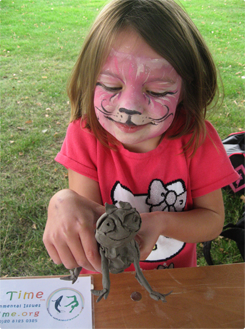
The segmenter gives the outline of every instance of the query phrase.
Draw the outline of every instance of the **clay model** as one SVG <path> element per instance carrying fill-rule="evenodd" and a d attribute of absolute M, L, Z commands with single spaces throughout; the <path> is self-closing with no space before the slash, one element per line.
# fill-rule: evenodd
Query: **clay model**
<path fill-rule="evenodd" d="M 138 243 L 133 239 L 141 226 L 141 219 L 140 215 L 136 209 L 132 207 L 130 203 L 124 202 L 119 202 L 120 208 L 118 208 L 114 205 L 105 204 L 106 212 L 98 220 L 96 224 L 96 230 L 95 237 L 100 246 L 99 248 L 101 257 L 102 275 L 103 290 L 92 290 L 92 293 L 98 297 L 97 302 L 99 302 L 102 298 L 106 299 L 110 290 L 110 281 L 109 272 L 116 274 L 122 272 L 133 263 L 136 271 L 136 278 L 141 285 L 149 292 L 151 299 L 166 301 L 165 297 L 171 293 L 163 294 L 157 292 L 153 290 L 141 271 L 139 263 L 140 259 L 140 253 Z M 61 279 L 70 280 L 73 284 L 77 279 L 81 270 L 81 266 L 70 271 L 71 275 Z"/>

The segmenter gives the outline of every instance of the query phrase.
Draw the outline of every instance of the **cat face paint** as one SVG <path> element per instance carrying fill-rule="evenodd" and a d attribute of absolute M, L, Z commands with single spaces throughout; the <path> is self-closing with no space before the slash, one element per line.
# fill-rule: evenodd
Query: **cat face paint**
<path fill-rule="evenodd" d="M 156 53 L 135 33 L 131 33 L 130 37 L 124 38 L 119 47 L 112 49 L 102 70 L 97 81 L 94 97 L 94 104 L 96 115 L 102 127 L 112 135 L 128 149 L 134 145 L 141 147 L 139 149 L 146 151 L 153 149 L 157 146 L 162 134 L 168 129 L 174 118 L 181 91 L 181 78 L 170 64 Z"/>

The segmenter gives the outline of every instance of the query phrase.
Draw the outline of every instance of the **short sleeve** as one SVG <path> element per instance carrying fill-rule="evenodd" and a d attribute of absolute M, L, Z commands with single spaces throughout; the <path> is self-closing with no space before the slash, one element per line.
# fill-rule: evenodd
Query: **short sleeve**
<path fill-rule="evenodd" d="M 88 129 L 84 128 L 81 119 L 79 119 L 69 124 L 65 138 L 60 152 L 56 156 L 55 160 L 64 166 L 80 174 L 88 177 L 94 180 L 98 181 L 96 152 L 97 148 L 97 141 L 95 137 Z"/>
<path fill-rule="evenodd" d="M 234 169 L 227 155 L 221 140 L 213 126 L 208 122 L 206 122 L 207 134 L 206 138 L 204 142 L 198 149 L 196 153 L 190 162 L 190 180 L 192 195 L 193 198 L 199 197 L 209 193 L 217 189 L 221 188 L 230 184 L 239 178 L 238 174 Z"/>

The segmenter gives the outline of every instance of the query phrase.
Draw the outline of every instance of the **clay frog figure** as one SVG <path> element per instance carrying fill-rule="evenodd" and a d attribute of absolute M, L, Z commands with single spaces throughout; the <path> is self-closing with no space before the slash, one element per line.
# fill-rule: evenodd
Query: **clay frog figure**
<path fill-rule="evenodd" d="M 106 299 L 110 290 L 110 281 L 109 272 L 116 274 L 122 272 L 133 263 L 135 267 L 137 280 L 149 293 L 152 299 L 166 301 L 165 297 L 171 293 L 165 294 L 158 293 L 152 289 L 142 272 L 139 265 L 140 255 L 139 247 L 134 238 L 141 226 L 141 219 L 140 215 L 136 209 L 132 207 L 130 203 L 124 202 L 119 202 L 120 208 L 118 208 L 114 205 L 105 204 L 106 212 L 98 220 L 96 224 L 96 230 L 95 237 L 100 246 L 99 248 L 101 257 L 102 275 L 103 290 L 92 290 L 93 294 L 98 296 L 97 303 L 103 298 Z M 70 271 L 71 275 L 62 279 L 70 280 L 74 283 L 79 275 L 81 268 L 77 268 Z"/>

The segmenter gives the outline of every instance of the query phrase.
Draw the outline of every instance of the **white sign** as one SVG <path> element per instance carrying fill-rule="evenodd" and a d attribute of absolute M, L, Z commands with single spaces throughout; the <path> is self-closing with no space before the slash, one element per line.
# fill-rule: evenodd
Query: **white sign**
<path fill-rule="evenodd" d="M 30 329 L 38 328 L 47 329 L 75 328 L 84 329 L 93 328 L 92 319 L 91 276 L 79 277 L 74 285 L 69 281 L 65 281 L 58 278 L 30 279 L 12 279 L 0 281 L 0 329 L 8 328 L 9 329 L 21 328 Z"/>

